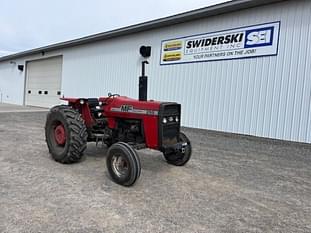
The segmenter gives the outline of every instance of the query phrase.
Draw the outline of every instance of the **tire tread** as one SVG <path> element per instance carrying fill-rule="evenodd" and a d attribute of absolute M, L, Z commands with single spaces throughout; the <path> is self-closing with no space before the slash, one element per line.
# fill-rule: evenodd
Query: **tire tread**
<path fill-rule="evenodd" d="M 69 144 L 67 153 L 61 158 L 52 157 L 58 162 L 66 164 L 78 162 L 83 157 L 83 153 L 87 146 L 87 132 L 86 127 L 80 113 L 69 106 L 65 105 L 60 105 L 52 108 L 47 116 L 47 123 L 52 115 L 58 112 L 63 116 L 68 126 L 69 134 L 69 138 L 67 139 Z M 49 145 L 50 154 L 52 151 Z"/>

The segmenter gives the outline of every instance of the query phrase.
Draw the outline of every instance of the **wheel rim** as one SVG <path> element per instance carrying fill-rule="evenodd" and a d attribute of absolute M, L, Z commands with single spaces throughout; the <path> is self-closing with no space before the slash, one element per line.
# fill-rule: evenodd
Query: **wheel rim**
<path fill-rule="evenodd" d="M 184 148 L 185 149 L 176 152 L 172 152 L 170 153 L 164 154 L 165 159 L 169 162 L 168 163 L 179 166 L 181 166 L 187 163 L 189 160 L 191 156 L 192 149 L 191 144 L 189 140 L 184 134 L 180 135 L 180 139 L 179 142 L 183 144 Z"/>
<path fill-rule="evenodd" d="M 62 123 L 61 123 L 57 125 L 54 130 L 54 138 L 57 145 L 62 146 L 66 143 L 66 134 L 65 129 Z"/>
<path fill-rule="evenodd" d="M 113 156 L 111 162 L 112 160 L 112 166 L 111 166 L 114 173 L 119 177 L 123 177 L 127 175 L 129 171 L 129 166 L 127 161 L 123 156 L 118 154 Z"/>

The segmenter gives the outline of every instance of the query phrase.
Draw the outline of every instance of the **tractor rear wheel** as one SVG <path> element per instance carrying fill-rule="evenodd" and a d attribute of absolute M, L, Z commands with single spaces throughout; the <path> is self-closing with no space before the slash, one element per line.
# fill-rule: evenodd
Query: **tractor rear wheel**
<path fill-rule="evenodd" d="M 78 162 L 82 158 L 83 152 L 86 148 L 87 142 L 87 132 L 86 127 L 80 113 L 76 111 L 69 106 L 64 105 L 60 105 L 52 108 L 48 114 L 45 127 L 45 131 L 46 141 L 50 152 L 54 160 L 66 164 Z"/>
<path fill-rule="evenodd" d="M 108 171 L 113 181 L 121 185 L 126 186 L 132 186 L 140 176 L 141 168 L 140 161 L 138 156 L 136 152 L 131 146 L 123 142 L 119 142 L 114 144 L 109 148 L 106 162 Z"/>
<path fill-rule="evenodd" d="M 177 166 L 182 166 L 186 164 L 190 159 L 192 153 L 192 149 L 190 141 L 184 133 L 180 132 L 179 139 L 180 137 L 180 142 L 185 143 L 187 144 L 184 149 L 183 151 L 174 152 L 174 153 L 165 154 L 165 153 L 163 154 L 165 158 L 168 163 Z"/>

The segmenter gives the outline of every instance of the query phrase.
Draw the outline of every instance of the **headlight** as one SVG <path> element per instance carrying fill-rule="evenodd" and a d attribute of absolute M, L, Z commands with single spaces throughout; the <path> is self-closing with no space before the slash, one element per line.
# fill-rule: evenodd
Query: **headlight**
<path fill-rule="evenodd" d="M 179 120 L 178 116 L 176 116 L 175 121 L 178 122 L 179 122 Z"/>
<path fill-rule="evenodd" d="M 167 118 L 164 117 L 162 121 L 165 125 L 167 122 Z"/>
<path fill-rule="evenodd" d="M 170 123 L 171 122 L 175 119 L 171 116 L 169 118 Z"/>
<path fill-rule="evenodd" d="M 81 106 L 82 105 L 85 103 L 83 99 L 81 99 L 80 102 Z"/>

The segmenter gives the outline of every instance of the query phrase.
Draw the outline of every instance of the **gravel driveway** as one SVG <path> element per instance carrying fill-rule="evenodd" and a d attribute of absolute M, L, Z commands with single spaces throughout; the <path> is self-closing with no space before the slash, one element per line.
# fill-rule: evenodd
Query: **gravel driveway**
<path fill-rule="evenodd" d="M 96 148 L 94 142 L 88 145 L 85 158 L 80 163 L 72 165 L 63 165 L 52 160 L 47 150 L 44 135 L 44 125 L 46 112 L 28 112 L 8 113 L 0 113 L 0 232 L 12 233 L 17 232 L 72 232 L 76 233 L 115 232 L 243 232 L 311 232 L 311 146 L 307 145 L 223 134 L 204 130 L 183 129 L 193 142 L 193 159 L 184 167 L 175 167 L 167 164 L 158 151 L 143 150 L 139 152 L 142 165 L 142 174 L 135 186 L 128 188 L 117 185 L 109 179 L 105 164 L 106 148 Z"/>

